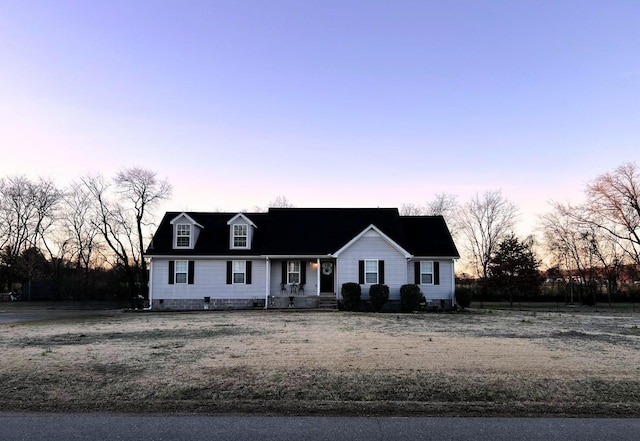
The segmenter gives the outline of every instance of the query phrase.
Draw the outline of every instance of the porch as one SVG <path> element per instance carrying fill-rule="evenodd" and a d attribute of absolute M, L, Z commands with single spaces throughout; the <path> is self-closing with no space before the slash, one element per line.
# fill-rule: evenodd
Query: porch
<path fill-rule="evenodd" d="M 268 303 L 266 309 L 325 309 L 334 310 L 338 308 L 336 293 L 320 293 L 320 295 L 314 294 L 310 295 L 286 293 L 282 293 L 281 295 L 270 295 L 268 298 Z"/>

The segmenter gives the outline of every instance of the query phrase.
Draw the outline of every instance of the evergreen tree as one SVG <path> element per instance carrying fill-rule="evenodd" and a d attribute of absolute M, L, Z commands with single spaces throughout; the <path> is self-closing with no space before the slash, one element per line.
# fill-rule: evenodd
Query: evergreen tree
<path fill-rule="evenodd" d="M 511 306 L 513 302 L 513 294 L 535 295 L 539 292 L 543 279 L 539 271 L 539 262 L 536 258 L 533 251 L 533 240 L 520 241 L 514 234 L 510 234 L 504 240 L 499 243 L 497 250 L 491 258 L 488 265 L 488 272 L 489 276 L 488 281 L 490 286 L 499 291 L 508 291 Z"/>

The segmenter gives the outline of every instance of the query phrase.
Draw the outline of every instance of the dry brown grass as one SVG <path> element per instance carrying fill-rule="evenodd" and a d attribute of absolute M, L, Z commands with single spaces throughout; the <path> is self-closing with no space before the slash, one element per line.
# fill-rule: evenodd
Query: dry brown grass
<path fill-rule="evenodd" d="M 0 325 L 0 402 L 3 410 L 130 411 L 155 412 L 247 412 L 315 414 L 564 415 L 640 416 L 640 315 L 563 314 L 477 311 L 463 314 L 376 314 L 276 311 L 249 312 L 133 313 Z"/>

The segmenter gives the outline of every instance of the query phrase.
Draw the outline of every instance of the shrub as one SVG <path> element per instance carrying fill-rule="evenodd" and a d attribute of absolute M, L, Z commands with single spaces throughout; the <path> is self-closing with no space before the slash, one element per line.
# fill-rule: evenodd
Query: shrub
<path fill-rule="evenodd" d="M 458 306 L 462 309 L 468 308 L 470 305 L 472 300 L 473 290 L 468 287 L 460 287 L 456 289 L 455 295 Z"/>
<path fill-rule="evenodd" d="M 389 286 L 382 284 L 375 284 L 371 285 L 369 293 L 371 305 L 376 312 L 380 312 L 389 298 Z"/>
<path fill-rule="evenodd" d="M 344 309 L 351 311 L 358 309 L 360 303 L 361 297 L 361 289 L 360 285 L 354 282 L 347 282 L 342 285 L 341 292 Z"/>
<path fill-rule="evenodd" d="M 401 307 L 403 311 L 408 312 L 415 311 L 419 309 L 422 298 L 423 297 L 419 286 L 414 284 L 407 284 L 401 286 L 400 291 L 401 303 Z"/>

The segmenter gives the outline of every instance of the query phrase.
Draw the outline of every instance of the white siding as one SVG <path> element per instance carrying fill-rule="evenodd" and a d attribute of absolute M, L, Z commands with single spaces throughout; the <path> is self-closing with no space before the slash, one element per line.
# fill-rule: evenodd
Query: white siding
<path fill-rule="evenodd" d="M 154 300 L 165 299 L 202 299 L 207 296 L 213 299 L 251 299 L 255 297 L 263 298 L 265 294 L 266 276 L 266 260 L 252 260 L 252 279 L 251 284 L 226 284 L 226 262 L 231 259 L 218 260 L 208 259 L 189 259 L 194 261 L 194 284 L 169 284 L 169 260 L 181 260 L 179 259 L 163 259 L 153 258 L 152 275 L 151 285 L 153 290 L 152 296 Z"/>
<path fill-rule="evenodd" d="M 433 285 L 419 284 L 420 287 L 427 300 L 451 299 L 453 294 L 454 280 L 454 265 L 453 260 L 444 260 L 424 258 L 409 261 L 407 266 L 408 278 L 408 283 L 415 283 L 415 261 L 435 261 L 439 262 L 440 272 L 439 285 Z"/>
<path fill-rule="evenodd" d="M 390 300 L 400 300 L 399 290 L 401 286 L 407 283 L 407 261 L 404 255 L 383 238 L 376 232 L 372 230 L 363 236 L 340 254 L 337 260 L 337 281 L 336 292 L 340 292 L 342 284 L 349 282 L 359 283 L 359 261 L 367 259 L 384 260 L 385 279 L 384 284 L 390 288 Z M 362 299 L 369 299 L 369 283 L 362 286 Z"/>
<path fill-rule="evenodd" d="M 270 295 L 278 296 L 281 294 L 282 272 L 282 260 L 271 260 L 270 283 Z M 318 273 L 318 269 L 310 267 L 310 259 L 307 259 L 305 264 L 306 276 L 306 282 L 304 286 L 304 295 L 317 295 Z M 289 259 L 292 260 L 305 260 L 303 259 Z M 313 259 L 313 263 L 317 260 Z M 289 285 L 287 285 L 287 289 L 289 289 Z"/>

